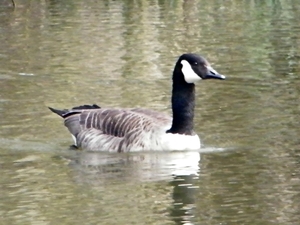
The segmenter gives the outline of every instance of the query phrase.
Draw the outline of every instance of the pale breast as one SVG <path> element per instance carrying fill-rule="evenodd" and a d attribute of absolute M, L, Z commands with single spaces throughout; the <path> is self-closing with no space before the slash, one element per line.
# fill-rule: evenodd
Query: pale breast
<path fill-rule="evenodd" d="M 135 144 L 130 146 L 130 151 L 143 151 L 147 150 L 154 151 L 174 151 L 193 150 L 197 150 L 201 148 L 201 144 L 200 139 L 198 135 L 187 135 L 167 133 L 166 132 L 167 129 L 160 129 L 150 132 L 146 132 L 141 135 L 143 137 Z"/>
<path fill-rule="evenodd" d="M 193 135 L 175 134 L 169 133 L 165 133 L 162 137 L 162 144 L 166 150 L 180 150 L 178 151 L 185 150 L 197 150 L 201 148 L 201 144 L 199 136 L 197 134 Z"/>

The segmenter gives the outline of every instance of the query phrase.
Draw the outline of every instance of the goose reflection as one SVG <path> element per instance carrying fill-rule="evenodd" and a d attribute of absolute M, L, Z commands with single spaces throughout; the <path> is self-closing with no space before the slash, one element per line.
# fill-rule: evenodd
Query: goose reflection
<path fill-rule="evenodd" d="M 71 166 L 77 171 L 76 175 L 78 182 L 88 183 L 96 185 L 100 185 L 106 182 L 110 182 L 115 179 L 122 179 L 135 182 L 167 180 L 171 178 L 175 178 L 176 176 L 193 175 L 198 175 L 199 169 L 200 153 L 195 151 L 186 151 L 184 152 L 157 152 L 155 153 L 151 152 L 120 154 L 92 152 L 78 152 L 72 161 Z"/>
<path fill-rule="evenodd" d="M 121 192 L 128 192 L 128 187 L 136 187 L 143 184 L 147 193 L 152 188 L 150 192 L 155 195 L 155 199 L 148 199 L 152 196 L 145 195 L 139 196 L 139 199 L 135 199 L 140 205 L 142 201 L 158 202 L 162 201 L 165 213 L 169 215 L 169 219 L 179 224 L 191 224 L 194 217 L 193 212 L 195 205 L 195 195 L 198 189 L 196 185 L 199 177 L 200 167 L 199 169 L 200 153 L 195 151 L 186 151 L 184 152 L 148 152 L 129 154 L 117 154 L 93 152 L 76 152 L 77 155 L 71 161 L 71 166 L 73 170 L 76 182 L 85 186 L 89 186 L 94 190 L 101 191 L 101 195 L 110 191 L 112 187 L 115 188 L 117 183 L 119 192 L 114 194 L 114 198 L 120 198 Z M 124 205 L 130 204 L 125 201 L 132 201 L 133 199 L 124 199 Z M 140 192 L 137 190 L 132 190 L 129 188 L 129 192 Z M 154 189 L 157 183 L 159 186 Z"/>

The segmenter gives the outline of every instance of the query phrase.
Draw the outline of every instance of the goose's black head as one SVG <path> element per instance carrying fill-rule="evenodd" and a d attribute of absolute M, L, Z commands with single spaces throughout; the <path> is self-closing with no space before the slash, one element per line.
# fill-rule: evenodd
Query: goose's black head
<path fill-rule="evenodd" d="M 184 79 L 186 83 L 194 83 L 197 81 L 204 79 L 225 79 L 225 76 L 220 74 L 212 68 L 208 61 L 203 57 L 199 55 L 191 53 L 187 53 L 180 56 L 176 64 L 175 70 L 176 70 L 180 69 L 183 75 Z"/>

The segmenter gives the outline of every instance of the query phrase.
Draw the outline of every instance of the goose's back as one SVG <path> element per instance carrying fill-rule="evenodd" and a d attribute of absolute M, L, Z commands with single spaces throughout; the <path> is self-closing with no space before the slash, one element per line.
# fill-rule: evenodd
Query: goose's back
<path fill-rule="evenodd" d="M 77 113 L 70 112 L 70 116 L 65 118 L 65 125 L 76 139 L 76 145 L 85 149 L 95 151 L 113 151 L 117 152 L 126 151 L 130 151 L 149 150 L 153 148 L 159 148 L 159 137 L 161 137 L 171 125 L 171 118 L 161 113 L 145 109 L 94 109 L 90 110 L 83 110 Z"/>

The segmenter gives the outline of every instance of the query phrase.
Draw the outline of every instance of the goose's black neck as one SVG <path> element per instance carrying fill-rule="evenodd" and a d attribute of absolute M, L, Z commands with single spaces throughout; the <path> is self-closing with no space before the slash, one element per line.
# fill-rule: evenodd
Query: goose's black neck
<path fill-rule="evenodd" d="M 184 79 L 181 69 L 181 65 L 177 64 L 174 70 L 173 75 L 172 103 L 173 118 L 172 127 L 166 133 L 174 133 L 190 135 L 194 133 L 193 128 L 194 111 L 195 103 L 195 85 L 192 83 L 187 83 Z"/>

